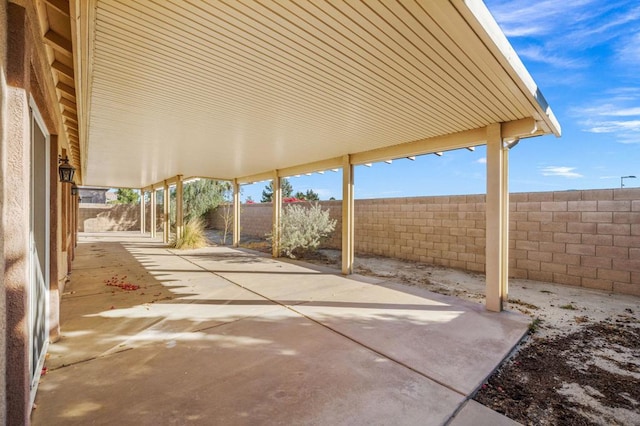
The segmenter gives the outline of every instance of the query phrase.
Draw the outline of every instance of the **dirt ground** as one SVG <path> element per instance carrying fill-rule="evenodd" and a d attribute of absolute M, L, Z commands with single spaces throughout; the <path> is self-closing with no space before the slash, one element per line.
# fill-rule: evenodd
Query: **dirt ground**
<path fill-rule="evenodd" d="M 476 394 L 475 400 L 525 425 L 640 425 L 640 297 L 610 294 L 600 291 L 527 280 L 511 279 L 509 285 L 509 303 L 507 309 L 519 311 L 531 317 L 530 333 Z M 356 256 L 354 269 L 357 274 L 379 277 L 484 304 L 484 275 L 418 263 L 374 256 Z M 337 250 L 320 250 L 300 260 L 336 268 L 340 266 L 341 253 Z M 266 242 L 251 240 L 243 244 L 248 248 L 269 251 Z"/>

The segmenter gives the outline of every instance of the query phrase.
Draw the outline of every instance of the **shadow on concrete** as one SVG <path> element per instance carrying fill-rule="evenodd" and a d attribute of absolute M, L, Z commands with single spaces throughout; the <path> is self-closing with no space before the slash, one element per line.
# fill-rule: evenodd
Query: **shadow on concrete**
<path fill-rule="evenodd" d="M 248 254 L 211 246 L 196 254 L 167 255 L 167 248 L 143 241 L 143 245 L 88 241 L 78 246 L 76 269 L 62 301 L 62 340 L 50 346 L 49 374 L 42 379 L 32 424 L 301 424 L 445 424 L 525 333 L 527 320 L 518 316 L 486 313 L 481 306 L 395 284 L 376 285 L 331 274 L 312 273 L 299 265 L 261 258 L 261 262 L 237 262 Z M 104 284 L 115 276 L 141 286 L 139 290 L 125 293 Z"/>

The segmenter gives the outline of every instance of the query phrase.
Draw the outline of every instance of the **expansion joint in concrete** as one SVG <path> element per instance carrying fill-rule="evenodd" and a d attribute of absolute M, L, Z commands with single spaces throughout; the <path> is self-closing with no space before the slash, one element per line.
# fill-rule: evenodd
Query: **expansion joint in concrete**
<path fill-rule="evenodd" d="M 345 334 L 327 325 L 308 316 L 296 309 L 291 305 L 287 305 L 260 293 L 250 288 L 244 286 L 226 277 L 208 269 L 173 251 L 169 251 L 173 254 L 190 263 L 198 268 L 224 280 L 236 286 L 254 294 L 286 309 L 340 336 L 349 340 L 381 357 L 386 359 L 429 380 L 434 382 L 466 398 L 468 394 L 455 388 L 448 384 L 443 382 L 420 371 L 399 360 L 377 350 L 372 347 Z M 304 302 L 299 305 L 304 305 Z"/>

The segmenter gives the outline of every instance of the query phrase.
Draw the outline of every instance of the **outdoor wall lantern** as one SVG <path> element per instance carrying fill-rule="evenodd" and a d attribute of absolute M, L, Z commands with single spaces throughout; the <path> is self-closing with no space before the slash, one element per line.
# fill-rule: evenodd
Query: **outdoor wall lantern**
<path fill-rule="evenodd" d="M 69 160 L 67 156 L 63 158 L 59 155 L 59 172 L 60 182 L 65 183 L 73 183 L 73 180 L 75 172 L 75 168 L 69 164 Z"/>
<path fill-rule="evenodd" d="M 73 183 L 72 181 L 71 194 L 73 196 L 79 195 L 78 194 L 78 188 L 74 181 Z"/>

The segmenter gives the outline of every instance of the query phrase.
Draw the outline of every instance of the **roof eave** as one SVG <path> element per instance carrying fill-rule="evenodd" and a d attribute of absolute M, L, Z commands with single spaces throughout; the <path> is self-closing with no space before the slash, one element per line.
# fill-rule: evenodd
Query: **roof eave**
<path fill-rule="evenodd" d="M 501 64 L 528 99 L 538 114 L 534 119 L 541 121 L 544 129 L 548 133 L 552 133 L 557 137 L 561 136 L 561 126 L 542 93 L 522 62 L 512 46 L 484 3 L 480 0 L 450 0 L 459 12 L 470 24 L 478 36 L 492 52 L 497 61 Z"/>

